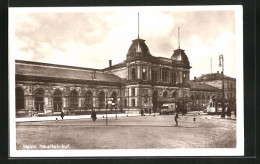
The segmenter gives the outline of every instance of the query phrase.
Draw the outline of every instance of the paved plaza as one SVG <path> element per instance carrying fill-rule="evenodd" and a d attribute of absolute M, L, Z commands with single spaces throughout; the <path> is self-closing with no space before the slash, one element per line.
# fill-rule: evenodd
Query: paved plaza
<path fill-rule="evenodd" d="M 175 126 L 174 117 L 173 115 L 140 116 L 124 117 L 118 117 L 117 120 L 113 117 L 109 117 L 107 126 L 105 118 L 99 117 L 94 123 L 90 118 L 55 120 L 34 121 L 16 122 L 16 144 L 18 150 L 43 149 L 157 149 L 192 148 L 236 148 L 236 119 L 221 119 L 220 116 L 216 116 L 206 115 L 196 116 L 196 122 L 192 121 L 194 116 L 191 114 L 189 115 L 179 116 L 179 126 Z"/>

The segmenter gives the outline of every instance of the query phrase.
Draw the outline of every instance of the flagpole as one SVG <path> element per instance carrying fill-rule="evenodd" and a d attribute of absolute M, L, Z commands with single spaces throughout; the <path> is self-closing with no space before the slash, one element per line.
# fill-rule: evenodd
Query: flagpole
<path fill-rule="evenodd" d="M 138 40 L 139 38 L 139 12 L 138 14 Z"/>
<path fill-rule="evenodd" d="M 178 47 L 180 50 L 180 36 L 179 32 L 180 28 L 178 26 Z"/>
<path fill-rule="evenodd" d="M 222 61 L 222 111 L 221 118 L 225 118 L 225 101 L 224 86 L 224 56 L 223 55 L 219 55 L 219 61 Z M 221 66 L 221 63 L 218 65 Z"/>

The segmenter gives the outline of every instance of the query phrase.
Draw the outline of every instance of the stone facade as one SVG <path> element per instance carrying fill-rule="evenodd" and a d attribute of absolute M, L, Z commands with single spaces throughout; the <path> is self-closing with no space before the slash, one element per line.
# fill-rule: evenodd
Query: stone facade
<path fill-rule="evenodd" d="M 182 49 L 176 49 L 170 58 L 154 57 L 150 52 L 144 40 L 139 38 L 134 40 L 128 51 L 125 61 L 115 65 L 111 65 L 107 68 L 101 69 L 94 69 L 66 66 L 42 63 L 16 60 L 16 110 L 17 114 L 22 113 L 29 115 L 33 113 L 54 114 L 62 111 L 66 113 L 86 112 L 91 110 L 104 111 L 109 100 L 113 100 L 115 106 L 111 107 L 111 111 L 116 106 L 119 111 L 130 113 L 139 113 L 141 109 L 153 109 L 155 112 L 158 111 L 163 103 L 169 102 L 178 104 L 183 107 L 182 110 L 190 111 L 189 101 L 190 95 L 190 66 L 188 58 Z"/>
<path fill-rule="evenodd" d="M 218 72 L 217 73 L 207 74 L 203 75 L 199 77 L 194 77 L 194 80 L 190 80 L 192 84 L 196 84 L 197 86 L 192 87 L 191 86 L 191 90 L 193 97 L 190 99 L 194 100 L 194 104 L 198 104 L 197 107 L 194 107 L 194 110 L 204 108 L 206 103 L 208 100 L 212 100 L 214 103 L 216 107 L 220 107 L 221 105 L 223 95 L 222 82 L 222 74 Z M 236 79 L 228 76 L 224 76 L 224 94 L 225 104 L 230 104 L 234 111 L 236 107 Z M 198 86 L 199 85 L 203 85 L 202 86 Z"/>

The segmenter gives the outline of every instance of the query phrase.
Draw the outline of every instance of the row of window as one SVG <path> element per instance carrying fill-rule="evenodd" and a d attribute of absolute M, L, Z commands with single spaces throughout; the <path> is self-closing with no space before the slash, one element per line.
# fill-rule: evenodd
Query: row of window
<path fill-rule="evenodd" d="M 177 80 L 177 73 L 175 72 L 171 72 L 170 74 L 169 70 L 164 70 L 163 68 L 162 73 L 162 81 L 164 82 L 168 82 L 176 84 Z M 158 76 L 158 71 L 156 70 L 152 70 L 151 73 L 151 80 L 154 81 L 159 81 Z M 137 69 L 133 68 L 131 70 L 131 78 L 132 80 L 136 80 L 137 76 L 136 78 L 136 70 Z M 144 68 L 142 70 L 142 78 L 143 80 L 147 80 L 147 70 L 148 69 Z M 186 73 L 183 73 L 182 82 L 186 82 L 187 77 Z"/>
<path fill-rule="evenodd" d="M 37 89 L 34 95 L 34 105 L 37 111 L 43 111 L 44 99 L 44 93 L 42 89 Z M 53 106 L 55 111 L 59 111 L 61 110 L 62 100 L 62 95 L 61 91 L 57 90 L 56 89 L 53 95 Z M 17 88 L 16 91 L 16 109 L 24 109 L 24 92 L 21 88 Z M 68 106 L 71 107 L 78 107 L 79 102 L 79 98 L 78 91 L 77 93 L 74 89 L 73 91 L 71 91 L 69 96 L 68 99 Z M 93 106 L 93 96 L 92 92 L 88 91 L 85 96 L 85 98 L 82 103 L 83 105 L 89 108 Z M 104 108 L 105 106 L 105 94 L 104 92 L 100 92 L 98 98 L 99 106 L 100 108 Z M 117 100 L 117 95 L 114 91 L 112 94 L 113 102 L 115 103 Z"/>
<path fill-rule="evenodd" d="M 131 96 L 136 96 L 135 88 L 132 88 L 131 91 Z M 177 93 L 175 90 L 172 95 L 173 98 L 176 98 L 177 97 Z M 163 97 L 168 97 L 168 93 L 166 90 L 163 94 Z M 185 91 L 185 95 L 186 97 L 186 93 Z M 146 96 L 147 96 L 147 95 L 146 94 Z"/>
<path fill-rule="evenodd" d="M 234 89 L 235 87 L 235 83 L 228 82 L 226 85 L 227 85 L 227 89 Z"/>

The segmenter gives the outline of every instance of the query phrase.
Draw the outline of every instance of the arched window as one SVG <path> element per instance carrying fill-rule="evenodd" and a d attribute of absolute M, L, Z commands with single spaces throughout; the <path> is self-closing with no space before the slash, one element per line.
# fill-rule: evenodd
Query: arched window
<path fill-rule="evenodd" d="M 38 111 L 44 111 L 44 93 L 43 89 L 40 89 L 40 88 L 36 90 L 34 96 L 34 100 L 35 110 Z"/>
<path fill-rule="evenodd" d="M 147 79 L 147 70 L 148 69 L 144 68 L 142 70 L 142 79 L 145 80 Z"/>
<path fill-rule="evenodd" d="M 24 109 L 24 92 L 22 88 L 18 87 L 18 89 L 17 87 L 15 91 L 16 93 L 16 110 L 19 109 Z"/>
<path fill-rule="evenodd" d="M 191 110 L 195 110 L 194 107 L 195 109 L 195 104 L 194 97 L 192 94 L 190 99 L 191 103 Z"/>
<path fill-rule="evenodd" d="M 154 73 L 154 81 L 157 81 L 157 70 L 155 70 Z"/>
<path fill-rule="evenodd" d="M 202 99 L 205 100 L 205 95 L 202 95 Z"/>
<path fill-rule="evenodd" d="M 169 82 L 174 83 L 174 72 L 171 72 L 171 81 Z"/>
<path fill-rule="evenodd" d="M 163 97 L 167 97 L 168 96 L 168 92 L 166 90 L 163 94 Z"/>
<path fill-rule="evenodd" d="M 177 98 L 177 92 L 175 90 L 172 95 L 173 98 Z"/>
<path fill-rule="evenodd" d="M 115 103 L 117 102 L 117 96 L 116 92 L 113 92 L 112 94 L 112 98 L 113 98 L 112 102 Z"/>
<path fill-rule="evenodd" d="M 104 92 L 100 92 L 99 95 L 99 108 L 104 108 L 105 106 L 105 93 Z"/>
<path fill-rule="evenodd" d="M 177 81 L 176 77 L 176 73 L 174 73 L 174 83 L 175 85 Z"/>
<path fill-rule="evenodd" d="M 85 106 L 88 108 L 92 108 L 93 104 L 93 96 L 92 92 L 88 91 L 85 96 Z"/>
<path fill-rule="evenodd" d="M 56 89 L 53 95 L 53 102 L 54 112 L 60 112 L 62 109 L 62 94 L 60 90 Z"/>
<path fill-rule="evenodd" d="M 154 111 L 156 111 L 158 106 L 158 99 L 159 95 L 157 91 L 154 91 L 152 98 L 153 108 Z"/>
<path fill-rule="evenodd" d="M 132 80 L 135 80 L 136 78 L 136 71 L 134 67 L 131 72 L 132 74 Z"/>
<path fill-rule="evenodd" d="M 154 70 L 152 70 L 151 73 L 151 80 L 154 81 L 155 81 Z"/>
<path fill-rule="evenodd" d="M 70 107 L 75 108 L 79 107 L 78 106 L 78 92 L 74 90 L 70 92 L 69 103 Z"/>
<path fill-rule="evenodd" d="M 163 82 L 168 82 L 168 70 L 164 69 L 162 71 L 162 76 Z"/>

